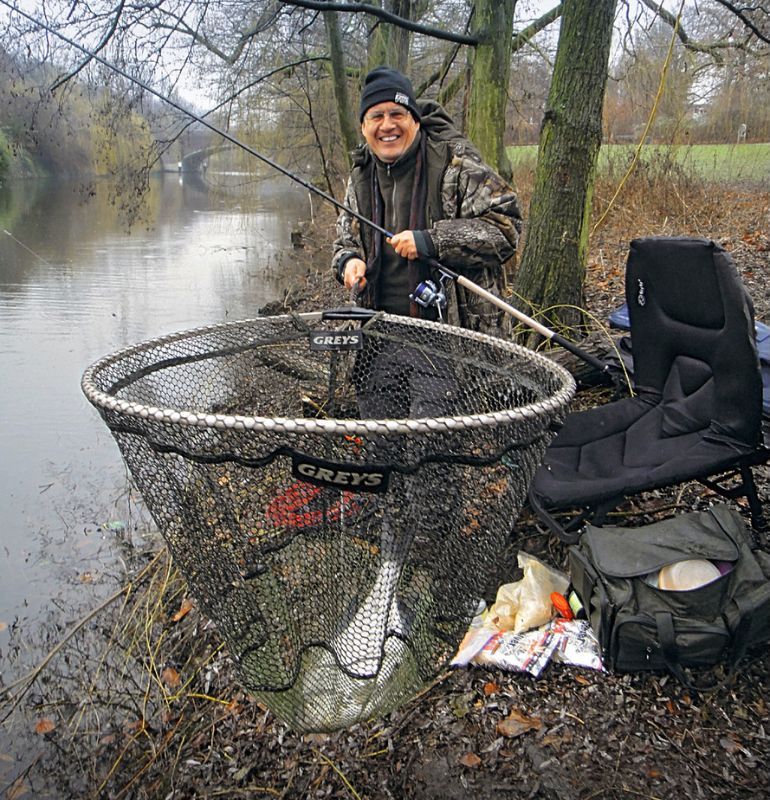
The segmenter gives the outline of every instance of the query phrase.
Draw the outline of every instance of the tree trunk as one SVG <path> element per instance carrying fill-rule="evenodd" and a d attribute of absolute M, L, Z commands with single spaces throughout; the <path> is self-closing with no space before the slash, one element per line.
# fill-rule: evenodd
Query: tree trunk
<path fill-rule="evenodd" d="M 538 159 L 525 248 L 514 289 L 519 303 L 529 314 L 541 316 L 543 323 L 551 327 L 574 328 L 583 322 L 583 314 L 567 305 L 582 308 L 591 204 L 597 157 L 601 141 L 603 104 L 616 0 L 564 0 L 557 53 L 547 106 L 541 130 Z"/>
<path fill-rule="evenodd" d="M 473 49 L 470 58 L 471 72 L 467 119 L 468 136 L 480 150 L 485 160 L 507 179 L 511 177 L 511 165 L 504 148 L 505 114 L 509 82 L 514 12 L 517 0 L 476 0 L 472 33 L 478 37 L 479 45 Z"/>
<path fill-rule="evenodd" d="M 348 166 L 350 166 L 350 154 L 358 142 L 357 131 L 350 105 L 345 66 L 344 53 L 342 46 L 337 13 L 333 11 L 327 11 L 323 14 L 325 28 L 329 44 L 333 83 L 333 88 L 338 119 Z"/>
<path fill-rule="evenodd" d="M 410 41 L 411 35 L 408 30 L 379 20 L 374 26 L 369 37 L 368 48 L 368 70 L 383 65 L 394 68 L 406 74 L 408 69 Z M 386 0 L 386 10 L 403 18 L 409 20 L 413 19 L 413 0 Z M 372 5 L 379 5 L 378 0 L 365 0 Z"/>

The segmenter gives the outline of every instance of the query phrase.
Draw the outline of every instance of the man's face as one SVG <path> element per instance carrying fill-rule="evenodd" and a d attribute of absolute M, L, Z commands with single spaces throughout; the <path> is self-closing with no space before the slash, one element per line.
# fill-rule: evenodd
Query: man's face
<path fill-rule="evenodd" d="M 417 135 L 420 125 L 405 107 L 390 101 L 386 101 L 375 105 L 369 108 L 364 116 L 362 124 L 362 132 L 367 144 L 372 152 L 383 162 L 392 163 L 407 151 Z"/>

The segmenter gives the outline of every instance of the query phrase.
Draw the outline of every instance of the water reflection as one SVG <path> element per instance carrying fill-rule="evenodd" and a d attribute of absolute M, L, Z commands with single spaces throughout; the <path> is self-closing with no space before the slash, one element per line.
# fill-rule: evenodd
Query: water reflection
<path fill-rule="evenodd" d="M 279 295 L 292 279 L 291 266 L 278 270 L 279 255 L 290 247 L 290 232 L 307 212 L 307 195 L 281 182 L 246 185 L 220 193 L 172 174 L 153 183 L 144 223 L 127 230 L 108 183 L 62 183 L 31 181 L 0 188 L 0 414 L 2 425 L 0 484 L 3 488 L 2 541 L 5 557 L 0 560 L 0 659 L 11 630 L 38 626 L 54 600 L 75 592 L 87 601 L 111 580 L 104 572 L 119 569 L 119 542 L 131 536 L 135 511 L 126 490 L 128 481 L 116 447 L 104 425 L 82 395 L 78 384 L 84 368 L 98 358 L 124 346 L 171 331 L 256 315 L 258 308 Z"/>

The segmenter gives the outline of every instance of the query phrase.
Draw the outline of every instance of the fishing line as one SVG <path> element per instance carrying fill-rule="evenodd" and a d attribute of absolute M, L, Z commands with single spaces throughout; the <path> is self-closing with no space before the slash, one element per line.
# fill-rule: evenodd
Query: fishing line
<path fill-rule="evenodd" d="M 231 134 L 180 104 L 124 70 L 14 5 L 7 0 L 0 0 L 0 3 L 38 27 L 63 41 L 96 62 L 111 70 L 238 147 L 325 200 L 388 238 L 392 238 L 393 234 L 314 185 L 238 139 Z M 611 366 L 583 350 L 574 344 L 460 274 L 446 267 L 434 259 L 425 259 L 427 264 L 466 289 L 485 299 L 539 334 L 546 339 L 564 348 L 604 373 L 608 373 Z"/>
<path fill-rule="evenodd" d="M 37 258 L 43 263 L 48 266 L 53 266 L 50 262 L 33 250 L 7 230 L 3 228 L 3 233 L 10 237 L 13 241 L 24 249 L 32 255 Z"/>

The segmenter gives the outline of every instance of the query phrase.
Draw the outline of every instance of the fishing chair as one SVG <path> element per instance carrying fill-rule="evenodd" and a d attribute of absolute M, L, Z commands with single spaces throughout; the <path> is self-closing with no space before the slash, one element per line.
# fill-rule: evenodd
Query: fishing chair
<path fill-rule="evenodd" d="M 753 327 L 753 307 L 729 255 L 714 242 L 693 238 L 653 237 L 632 241 L 626 270 L 626 299 L 629 310 L 634 362 L 634 395 L 587 410 L 571 413 L 549 448 L 530 486 L 529 501 L 534 511 L 562 541 L 573 542 L 579 538 L 585 521 L 601 526 L 608 514 L 630 496 L 696 479 L 724 497 L 747 499 L 755 529 L 763 529 L 762 511 L 751 468 L 770 459 L 770 449 L 761 434 L 762 384 Z"/>

